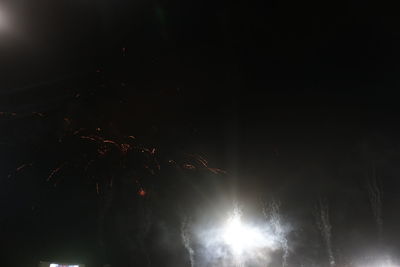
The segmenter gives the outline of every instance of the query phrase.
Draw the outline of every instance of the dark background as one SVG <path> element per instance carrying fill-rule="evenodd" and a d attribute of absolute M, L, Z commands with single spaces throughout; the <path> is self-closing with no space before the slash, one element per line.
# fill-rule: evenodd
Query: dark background
<path fill-rule="evenodd" d="M 291 267 L 313 261 L 322 267 L 328 261 L 312 214 L 319 198 L 326 199 L 330 205 L 335 254 L 344 261 L 380 249 L 394 256 L 399 253 L 400 217 L 396 207 L 399 200 L 398 84 L 400 31 L 395 7 L 373 1 L 246 1 L 160 1 L 92 0 L 56 1 L 40 0 L 36 1 L 11 1 L 2 3 L 14 20 L 10 31 L 0 35 L 0 172 L 0 230 L 0 261 L 3 266 L 33 266 L 41 259 L 85 262 L 94 266 L 111 261 L 117 266 L 134 266 L 130 249 L 118 244 L 118 236 L 133 235 L 138 232 L 119 234 L 106 248 L 99 246 L 97 238 L 99 203 L 94 184 L 71 171 L 63 174 L 65 178 L 55 187 L 46 180 L 51 170 L 72 152 L 57 149 L 57 140 L 66 129 L 64 118 L 70 118 L 78 127 L 109 129 L 121 135 L 134 135 L 142 144 L 159 149 L 161 158 L 184 153 L 201 154 L 213 166 L 227 171 L 226 175 L 197 174 L 188 179 L 202 191 L 212 192 L 210 198 L 220 194 L 251 206 L 260 199 L 278 198 L 282 204 L 282 214 L 293 225 Z M 382 187 L 384 228 L 382 245 L 378 245 L 376 228 L 369 204 L 365 181 L 375 173 Z M 193 202 L 194 207 L 199 204 L 185 186 L 177 182 L 179 190 L 164 197 L 172 202 Z M 130 199 L 129 192 L 124 192 L 115 209 L 131 205 L 130 212 L 139 214 L 140 198 Z M 153 256 L 168 258 L 170 253 L 155 246 Z M 167 260 L 157 266 L 190 266 Z M 168 221 L 168 215 L 160 215 L 159 221 Z M 218 189 L 207 179 L 218 180 Z M 162 178 L 175 181 L 166 172 Z M 185 253 L 177 244 L 177 255 Z M 16 172 L 20 165 L 33 164 Z M 159 211 L 172 208 L 165 204 Z M 163 182 L 157 187 L 163 192 Z"/>

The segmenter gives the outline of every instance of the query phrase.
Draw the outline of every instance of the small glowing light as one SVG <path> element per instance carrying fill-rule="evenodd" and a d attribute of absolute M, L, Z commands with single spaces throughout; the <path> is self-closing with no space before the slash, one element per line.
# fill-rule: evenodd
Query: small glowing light
<path fill-rule="evenodd" d="M 146 195 L 146 191 L 142 188 L 141 188 L 138 193 L 141 197 L 145 197 Z"/>

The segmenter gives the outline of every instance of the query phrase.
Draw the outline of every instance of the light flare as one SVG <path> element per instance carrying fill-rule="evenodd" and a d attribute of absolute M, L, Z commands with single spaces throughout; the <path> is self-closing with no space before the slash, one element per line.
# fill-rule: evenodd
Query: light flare
<path fill-rule="evenodd" d="M 285 250 L 284 246 L 287 232 L 282 225 L 274 225 L 278 222 L 266 218 L 266 220 L 258 220 L 251 223 L 246 220 L 242 220 L 242 214 L 240 208 L 235 208 L 226 220 L 217 226 L 206 229 L 199 230 L 194 232 L 195 236 L 193 250 L 197 256 L 195 260 L 200 262 L 206 266 L 269 266 L 278 250 Z"/>
<path fill-rule="evenodd" d="M 244 253 L 255 249 L 260 248 L 274 244 L 259 228 L 243 224 L 241 218 L 240 212 L 235 211 L 232 217 L 229 218 L 224 228 L 223 233 L 223 240 L 230 248 L 235 255 L 240 255 Z"/>

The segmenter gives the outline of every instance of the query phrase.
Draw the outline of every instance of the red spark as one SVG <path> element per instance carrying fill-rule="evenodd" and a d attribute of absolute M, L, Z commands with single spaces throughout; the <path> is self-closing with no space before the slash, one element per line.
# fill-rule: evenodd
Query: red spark
<path fill-rule="evenodd" d="M 30 167 L 34 164 L 32 163 L 27 163 L 23 164 L 16 168 L 14 173 L 11 173 L 6 177 L 10 178 L 17 173 L 28 167 Z"/>
<path fill-rule="evenodd" d="M 208 161 L 203 158 L 202 157 L 198 155 L 194 155 L 194 157 L 204 168 L 208 168 Z"/>
<path fill-rule="evenodd" d="M 33 114 L 39 116 L 40 117 L 44 117 L 44 114 L 39 112 L 33 112 Z"/>
<path fill-rule="evenodd" d="M 109 151 L 104 147 L 99 148 L 97 150 L 98 154 L 102 156 L 107 155 L 105 154 Z"/>
<path fill-rule="evenodd" d="M 115 141 L 111 140 L 104 140 L 103 143 L 107 143 L 114 144 L 112 145 L 118 146 L 118 145 Z"/>
<path fill-rule="evenodd" d="M 47 179 L 47 181 L 50 181 L 61 169 L 66 163 L 61 164 L 59 167 L 58 167 L 52 170 L 50 174 Z"/>
<path fill-rule="evenodd" d="M 97 141 L 94 137 L 86 136 L 80 136 L 81 139 L 84 139 L 96 142 Z"/>
<path fill-rule="evenodd" d="M 222 174 L 220 173 L 225 174 L 228 173 L 224 170 L 216 168 L 209 168 L 207 169 L 215 174 Z"/>
<path fill-rule="evenodd" d="M 14 112 L 9 113 L 11 112 L 0 112 L 0 116 L 15 116 L 18 114 Z"/>
<path fill-rule="evenodd" d="M 28 164 L 23 164 L 20 166 L 16 168 L 16 172 L 18 172 L 25 168 L 25 167 L 32 166 L 32 163 L 26 163 Z"/>
<path fill-rule="evenodd" d="M 70 119 L 66 117 L 65 119 L 64 117 L 64 121 L 68 124 L 71 124 L 71 120 Z"/>
<path fill-rule="evenodd" d="M 123 143 L 123 144 L 120 145 L 120 146 L 122 153 L 126 154 L 130 149 L 132 147 L 128 144 Z"/>
<path fill-rule="evenodd" d="M 195 170 L 197 168 L 195 166 L 191 164 L 185 163 L 184 165 L 183 163 L 183 168 L 191 170 Z"/>
<path fill-rule="evenodd" d="M 138 191 L 139 196 L 144 197 L 145 197 L 147 193 L 146 192 L 143 188 L 140 188 L 139 193 Z"/>
<path fill-rule="evenodd" d="M 189 154 L 190 157 L 194 158 L 194 160 L 204 168 L 214 173 L 215 174 L 226 173 L 226 171 L 216 168 L 212 168 L 208 166 L 208 161 L 201 157 L 202 156 L 196 155 L 191 155 Z"/>
<path fill-rule="evenodd" d="M 84 130 L 84 128 L 80 128 L 80 129 L 74 131 L 73 134 L 73 135 L 77 135 L 79 133 L 83 130 Z M 81 136 L 81 138 L 82 138 L 82 137 Z"/>

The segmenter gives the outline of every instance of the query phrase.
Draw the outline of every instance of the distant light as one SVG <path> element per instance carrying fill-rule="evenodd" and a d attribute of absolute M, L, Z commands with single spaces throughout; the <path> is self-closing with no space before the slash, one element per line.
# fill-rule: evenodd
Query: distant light
<path fill-rule="evenodd" d="M 79 265 L 71 265 L 59 264 L 51 263 L 49 267 L 79 267 Z"/>

